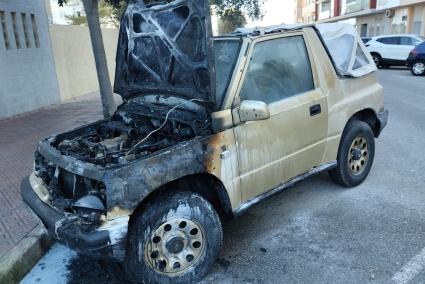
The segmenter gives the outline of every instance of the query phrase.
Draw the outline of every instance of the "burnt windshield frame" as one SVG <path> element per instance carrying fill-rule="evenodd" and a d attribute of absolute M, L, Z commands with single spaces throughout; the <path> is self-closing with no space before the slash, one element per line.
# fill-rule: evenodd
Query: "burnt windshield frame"
<path fill-rule="evenodd" d="M 215 85 L 216 95 L 215 94 L 216 99 L 217 107 L 221 107 L 228 91 L 229 86 L 234 74 L 234 70 L 238 60 L 240 54 L 243 41 L 242 37 L 214 37 L 214 55 L 215 73 L 216 87 Z M 236 50 L 234 50 L 233 62 L 232 62 L 226 73 L 229 73 L 224 77 L 227 79 L 222 83 L 218 81 L 220 76 L 217 76 L 219 68 L 217 64 L 220 62 L 217 58 L 217 53 L 216 55 L 217 47 L 216 49 L 217 44 L 222 42 L 229 43 L 229 42 L 234 43 L 238 45 Z M 218 86 L 220 85 L 224 86 L 221 88 Z"/>

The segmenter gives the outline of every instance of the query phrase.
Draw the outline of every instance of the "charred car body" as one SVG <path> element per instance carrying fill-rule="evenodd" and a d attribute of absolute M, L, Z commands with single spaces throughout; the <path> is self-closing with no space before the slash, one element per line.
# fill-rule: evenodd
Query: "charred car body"
<path fill-rule="evenodd" d="M 52 136 L 39 142 L 35 158 L 35 171 L 21 183 L 23 199 L 38 215 L 54 238 L 83 254 L 125 260 L 129 274 L 139 281 L 153 282 L 170 281 L 185 282 L 197 280 L 206 273 L 219 251 L 222 240 L 221 221 L 232 217 L 265 197 L 319 171 L 328 170 L 333 180 L 345 186 L 356 186 L 366 178 L 372 165 L 374 153 L 374 140 L 386 125 L 388 114 L 384 109 L 382 88 L 376 81 L 373 61 L 355 31 L 344 25 L 298 26 L 279 26 L 266 29 L 242 30 L 227 36 L 212 39 L 207 1 L 177 0 L 167 4 L 161 3 L 148 6 L 141 1 L 130 4 L 122 21 L 117 53 L 115 92 L 121 95 L 124 101 L 112 118 L 85 126 L 63 134 Z M 346 47 L 342 53 L 334 47 L 342 44 Z"/>

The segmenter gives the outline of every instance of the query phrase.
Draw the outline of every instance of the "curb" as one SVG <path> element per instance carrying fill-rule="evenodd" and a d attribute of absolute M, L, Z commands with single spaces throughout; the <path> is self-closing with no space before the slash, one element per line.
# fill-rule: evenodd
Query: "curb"
<path fill-rule="evenodd" d="M 32 268 L 40 259 L 48 249 L 51 243 L 46 230 L 42 224 L 40 224 L 34 229 L 12 249 L 4 256 L 0 260 L 0 284 L 7 283 L 18 283 Z"/>

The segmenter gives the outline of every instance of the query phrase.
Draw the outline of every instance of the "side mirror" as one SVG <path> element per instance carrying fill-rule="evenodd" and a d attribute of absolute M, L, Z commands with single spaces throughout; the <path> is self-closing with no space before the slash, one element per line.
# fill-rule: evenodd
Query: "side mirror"
<path fill-rule="evenodd" d="M 268 107 L 267 104 L 261 101 L 247 100 L 245 100 L 241 102 L 241 103 L 239 111 L 239 115 L 241 122 L 248 121 L 252 121 L 265 120 L 270 118 L 270 112 Z"/>

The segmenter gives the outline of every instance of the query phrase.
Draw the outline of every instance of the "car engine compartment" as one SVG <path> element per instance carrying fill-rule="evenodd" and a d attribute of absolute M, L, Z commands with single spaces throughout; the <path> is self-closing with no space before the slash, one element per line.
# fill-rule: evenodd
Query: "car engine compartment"
<path fill-rule="evenodd" d="M 171 102 L 158 96 L 155 102 L 146 103 L 146 98 L 141 97 L 128 101 L 121 105 L 111 119 L 90 125 L 80 129 L 57 136 L 51 144 L 63 155 L 73 157 L 81 161 L 90 163 L 105 167 L 125 164 L 150 154 L 177 144 L 183 141 L 189 140 L 197 136 L 203 136 L 211 133 L 211 125 L 208 112 L 205 108 L 189 101 L 177 102 Z"/>

